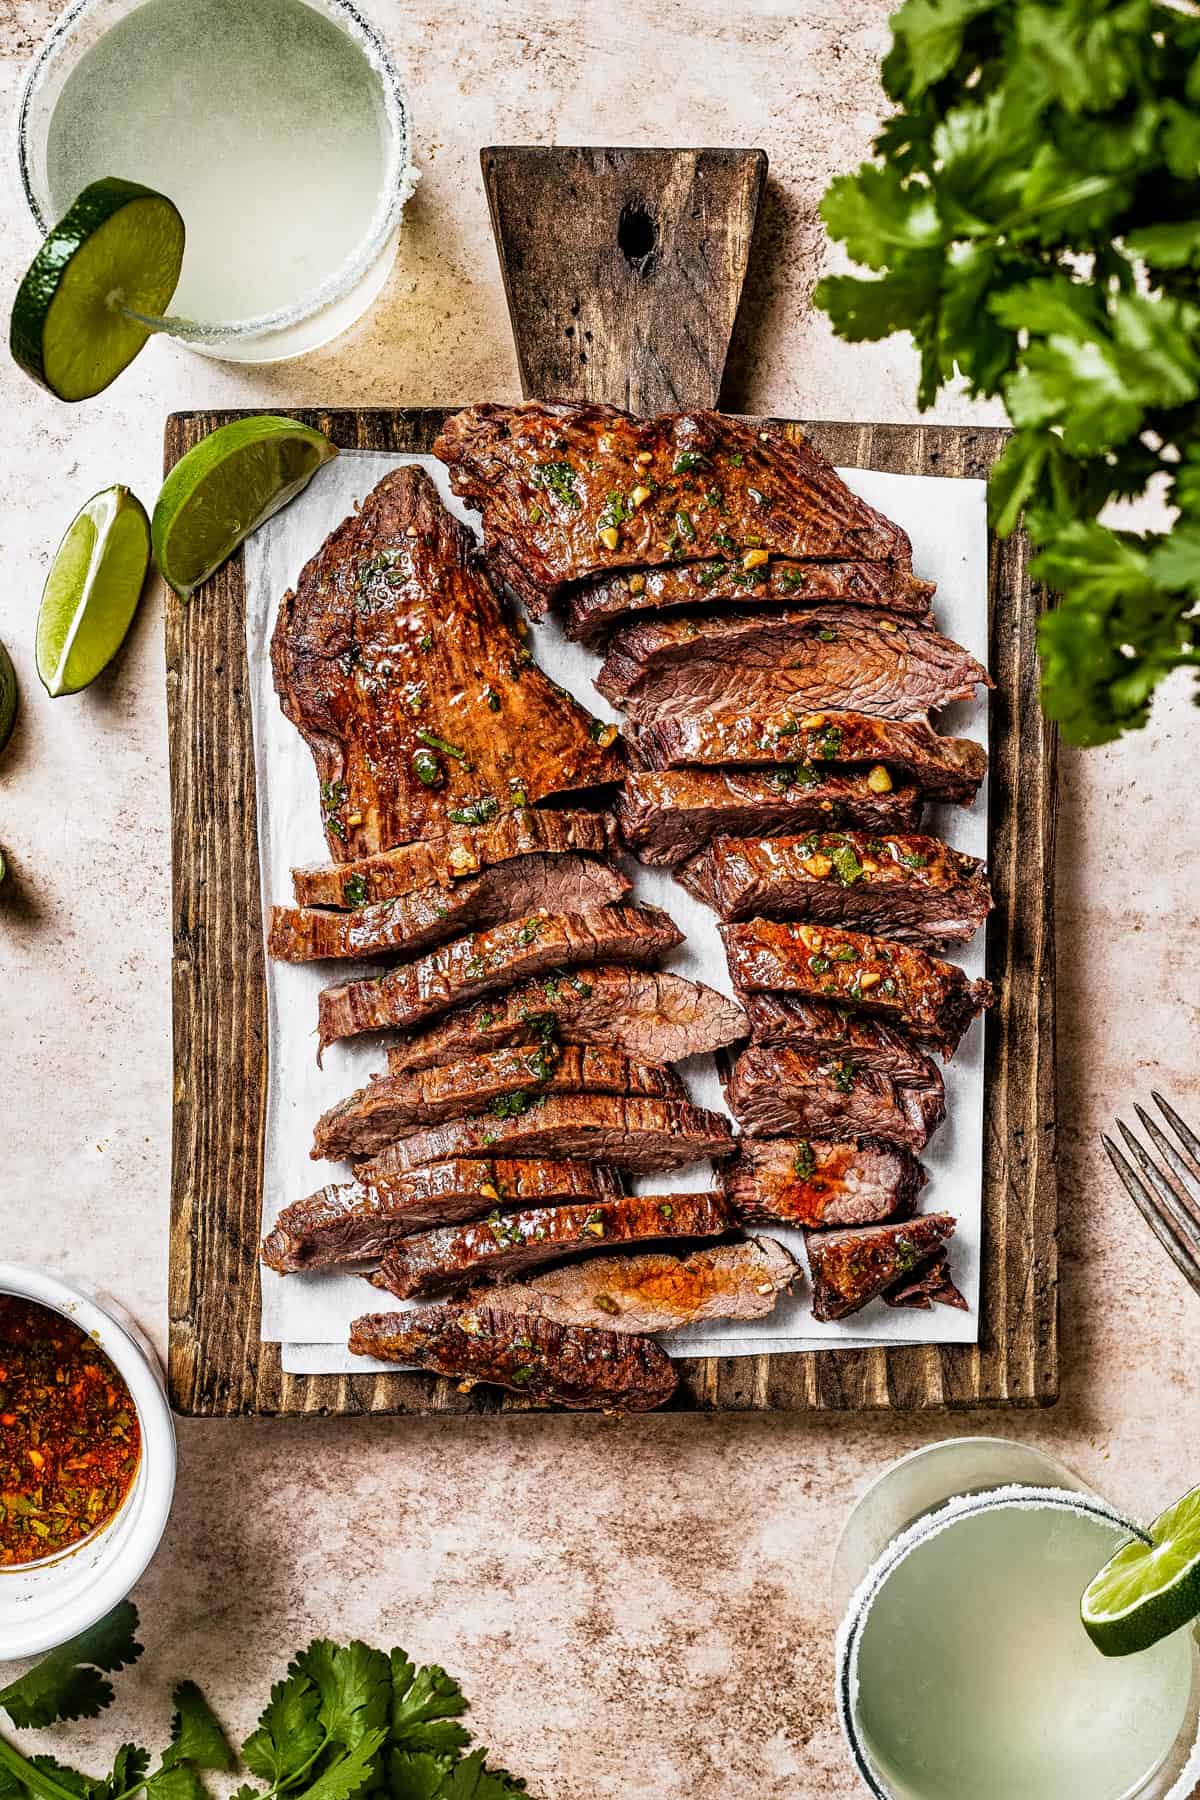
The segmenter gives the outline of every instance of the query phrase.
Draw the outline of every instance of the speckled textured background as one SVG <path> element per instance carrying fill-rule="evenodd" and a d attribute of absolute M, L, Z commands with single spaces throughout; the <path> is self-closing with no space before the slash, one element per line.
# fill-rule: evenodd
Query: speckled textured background
<path fill-rule="evenodd" d="M 900 1420 L 783 1418 L 184 1424 L 178 1506 L 158 1561 L 138 1592 L 149 1650 L 140 1681 L 123 1678 L 119 1723 L 71 1729 L 72 1758 L 166 1723 L 172 1679 L 196 1676 L 234 1729 L 241 1729 L 292 1649 L 317 1631 L 399 1643 L 458 1672 L 476 1701 L 476 1726 L 544 1800 L 804 1800 L 855 1793 L 832 1718 L 826 1570 L 839 1523 L 863 1480 L 897 1453 L 951 1431 L 1002 1430 L 1051 1447 L 1128 1510 L 1147 1514 L 1200 1476 L 1200 1305 L 1153 1246 L 1107 1169 L 1096 1133 L 1155 1084 L 1200 1117 L 1196 889 L 1200 725 L 1182 683 L 1165 696 L 1148 731 L 1112 749 L 1063 757 L 1058 892 L 1064 1398 L 1050 1413 Z M 168 809 L 161 612 L 148 601 L 119 665 L 82 697 L 48 703 L 32 670 L 32 631 L 47 558 L 81 500 L 118 479 L 153 501 L 165 413 L 192 405 L 405 404 L 516 397 L 516 373 L 477 166 L 486 141 L 760 144 L 770 152 L 772 179 L 725 401 L 736 408 L 838 418 L 911 419 L 915 381 L 906 346 L 839 346 L 808 304 L 814 278 L 833 261 L 814 212 L 826 179 L 862 155 L 880 111 L 875 68 L 886 41 L 887 0 L 664 0 L 655 8 L 624 0 L 571 8 L 545 0 L 451 0 L 435 9 L 376 0 L 368 7 L 410 75 L 423 179 L 384 298 L 350 337 L 304 362 L 240 373 L 156 343 L 108 395 L 80 410 L 59 406 L 0 361 L 3 430 L 0 627 L 23 680 L 23 716 L 0 768 L 0 839 L 13 871 L 0 899 L 4 1145 L 2 1254 L 84 1272 L 116 1294 L 163 1340 L 170 1107 Z M 23 63 L 56 9 L 37 0 L 0 0 L 0 255 L 6 296 L 36 244 L 9 148 Z M 955 422 L 982 415 L 949 398 L 937 416 Z"/>

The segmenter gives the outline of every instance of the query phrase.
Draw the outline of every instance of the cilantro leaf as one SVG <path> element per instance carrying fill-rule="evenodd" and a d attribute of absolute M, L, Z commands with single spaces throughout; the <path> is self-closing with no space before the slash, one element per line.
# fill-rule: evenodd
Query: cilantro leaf
<path fill-rule="evenodd" d="M 486 1768 L 486 1750 L 480 1749 L 455 1763 L 426 1752 L 394 1752 L 389 1760 L 389 1787 L 392 1800 L 511 1800 L 526 1793 L 525 1784 L 503 1771 Z"/>
<path fill-rule="evenodd" d="M 353 1745 L 326 1766 L 312 1783 L 300 1790 L 304 1800 L 346 1800 L 374 1781 L 376 1773 L 376 1759 L 388 1740 L 386 1728 L 367 1730 L 358 1735 Z"/>
<path fill-rule="evenodd" d="M 141 1654 L 141 1647 L 136 1641 L 137 1611 L 131 1602 L 125 1601 L 99 1622 L 41 1660 L 21 1678 L 0 1691 L 0 1705 L 17 1727 L 41 1728 L 62 1720 L 97 1716 L 113 1699 L 113 1689 L 99 1671 L 113 1672 L 133 1663 Z"/>
<path fill-rule="evenodd" d="M 172 1740 L 162 1759 L 163 1768 L 169 1768 L 185 1760 L 199 1769 L 230 1771 L 235 1765 L 234 1755 L 222 1728 L 197 1685 L 189 1680 L 177 1685 L 173 1696 L 176 1712 L 172 1727 Z"/>
<path fill-rule="evenodd" d="M 394 1745 L 405 1749 L 441 1752 L 457 1750 L 470 1742 L 469 1732 L 454 1721 L 467 1710 L 468 1704 L 457 1683 L 438 1665 L 430 1665 L 417 1669 L 400 1649 L 391 1653 L 392 1687 L 391 1737 Z"/>
<path fill-rule="evenodd" d="M 60 1763 L 51 1755 L 41 1754 L 27 1759 L 0 1737 L 0 1796 L 20 1796 L 25 1800 L 86 1800 L 95 1786 L 86 1776 Z"/>
<path fill-rule="evenodd" d="M 258 1726 L 242 1746 L 242 1759 L 253 1774 L 270 1783 L 273 1788 L 285 1785 L 308 1767 L 326 1740 L 326 1732 L 318 1716 L 320 1696 L 313 1682 L 293 1665 L 286 1680 L 273 1685 L 268 1704 L 260 1717 Z"/>
<path fill-rule="evenodd" d="M 320 1697 L 319 1717 L 330 1740 L 352 1749 L 365 1735 L 387 1727 L 391 1702 L 391 1665 L 387 1655 L 356 1640 L 341 1647 L 327 1640 L 315 1640 L 292 1665 L 312 1681 Z"/>
<path fill-rule="evenodd" d="M 120 1746 L 115 1756 L 112 1769 L 105 1782 L 98 1784 L 88 1784 L 93 1800 L 113 1800 L 142 1784 L 150 1765 L 150 1755 L 148 1751 L 131 1743 L 125 1743 Z"/>

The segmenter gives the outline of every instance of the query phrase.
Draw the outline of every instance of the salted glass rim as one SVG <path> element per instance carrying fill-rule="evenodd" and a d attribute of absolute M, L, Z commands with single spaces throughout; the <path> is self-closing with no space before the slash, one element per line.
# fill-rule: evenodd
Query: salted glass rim
<path fill-rule="evenodd" d="M 396 229 L 416 176 L 411 164 L 410 103 L 395 63 L 378 31 L 351 0 L 302 0 L 310 9 L 330 17 L 357 40 L 380 79 L 388 136 L 386 165 L 381 187 L 381 201 L 370 229 L 357 249 L 317 286 L 292 305 L 265 313 L 214 323 L 203 323 L 170 314 L 163 319 L 161 328 L 176 339 L 202 343 L 217 343 L 245 339 L 298 326 L 346 297 L 374 266 Z M 33 188 L 29 142 L 32 110 L 44 82 L 54 68 L 57 57 L 82 19 L 111 4 L 113 0 L 72 0 L 39 45 L 22 87 L 17 117 L 17 154 L 21 183 L 29 210 L 44 236 L 51 228 Z M 136 0 L 126 11 L 135 13 L 146 0 Z"/>

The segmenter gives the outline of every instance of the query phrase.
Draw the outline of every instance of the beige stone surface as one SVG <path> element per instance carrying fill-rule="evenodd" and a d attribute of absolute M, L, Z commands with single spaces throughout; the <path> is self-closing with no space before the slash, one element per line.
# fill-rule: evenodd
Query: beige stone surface
<path fill-rule="evenodd" d="M 292 1649 L 317 1631 L 399 1643 L 462 1674 L 482 1733 L 546 1800 L 729 1800 L 741 1794 L 802 1800 L 855 1793 L 832 1718 L 826 1572 L 838 1525 L 861 1484 L 897 1453 L 950 1432 L 1003 1431 L 1051 1447 L 1133 1513 L 1146 1513 L 1200 1477 L 1200 1304 L 1152 1246 L 1098 1152 L 1097 1132 L 1157 1085 L 1199 1116 L 1196 867 L 1200 720 L 1176 686 L 1145 733 L 1111 749 L 1063 758 L 1058 897 L 1064 1393 L 1055 1411 L 923 1419 L 653 1418 L 619 1425 L 578 1419 L 182 1425 L 179 1500 L 162 1554 L 139 1591 L 149 1649 L 142 1680 L 123 1679 L 120 1723 L 73 1732 L 77 1754 L 165 1721 L 169 1681 L 193 1674 L 239 1730 Z M 567 6 L 550 0 L 450 0 L 435 9 L 375 0 L 371 9 L 411 78 L 423 179 L 385 297 L 355 333 L 323 353 L 279 368 L 235 371 L 156 343 L 107 397 L 68 411 L 0 364 L 3 429 L 0 628 L 23 680 L 23 716 L 0 769 L 0 836 L 13 873 L 0 899 L 4 1172 L 0 1253 L 82 1273 L 115 1292 L 164 1340 L 170 1108 L 168 803 L 161 609 L 150 600 L 118 665 L 85 696 L 49 704 L 32 673 L 33 620 L 47 559 L 77 504 L 117 479 L 153 500 L 165 413 L 194 404 L 417 403 L 515 396 L 515 370 L 478 171 L 477 148 L 488 141 L 763 144 L 773 179 L 726 400 L 748 410 L 897 420 L 913 417 L 913 364 L 903 345 L 839 346 L 808 306 L 813 280 L 831 260 L 814 209 L 827 178 L 863 153 L 881 105 L 874 74 L 886 37 L 887 0 L 671 0 Z M 55 9 L 39 0 L 0 0 L 0 254 L 6 295 L 37 241 L 16 183 L 11 131 L 22 65 Z M 972 409 L 951 398 L 939 416 L 966 422 Z"/>

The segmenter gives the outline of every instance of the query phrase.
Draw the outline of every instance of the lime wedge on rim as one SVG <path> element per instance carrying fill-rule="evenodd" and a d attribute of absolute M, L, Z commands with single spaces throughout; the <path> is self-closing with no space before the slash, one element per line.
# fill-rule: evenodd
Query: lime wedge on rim
<path fill-rule="evenodd" d="M 283 416 L 262 415 L 234 421 L 215 430 L 182 457 L 165 481 L 154 509 L 152 524 L 153 548 L 160 572 L 175 592 L 185 599 L 220 566 L 251 533 L 304 489 L 319 468 L 338 453 L 323 433 Z"/>
<path fill-rule="evenodd" d="M 10 739 L 15 723 L 18 699 L 18 690 L 16 674 L 11 658 L 5 646 L 0 642 L 0 752 L 4 749 Z"/>
<path fill-rule="evenodd" d="M 93 396 L 108 386 L 138 354 L 152 332 L 129 312 L 156 318 L 165 312 L 179 279 L 184 249 L 184 224 L 171 200 L 137 183 L 107 177 L 86 187 L 60 222 L 51 230 L 21 283 L 12 310 L 9 345 L 16 361 L 30 376 L 61 399 L 73 403 Z"/>
<path fill-rule="evenodd" d="M 150 530 L 145 508 L 127 487 L 117 485 L 94 496 L 74 518 L 55 555 L 43 591 L 36 632 L 37 671 L 51 698 L 77 692 L 91 683 L 115 655 L 124 640 L 137 607 L 150 557 Z"/>
<path fill-rule="evenodd" d="M 1148 1529 L 1151 1542 L 1133 1541 L 1118 1551 L 1090 1582 L 1081 1601 L 1081 1621 L 1096 1647 L 1106 1655 L 1117 1656 L 1140 1652 L 1200 1617 L 1200 1490 L 1198 1486 L 1161 1514 Z"/>

